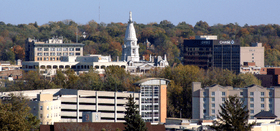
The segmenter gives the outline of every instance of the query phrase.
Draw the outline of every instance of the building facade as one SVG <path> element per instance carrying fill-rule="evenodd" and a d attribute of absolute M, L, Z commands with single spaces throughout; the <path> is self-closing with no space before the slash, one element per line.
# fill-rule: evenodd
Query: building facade
<path fill-rule="evenodd" d="M 224 87 L 219 85 L 215 85 L 207 87 L 202 88 L 200 82 L 193 82 L 192 87 L 192 118 L 195 119 L 201 119 L 211 117 L 215 117 L 219 114 L 220 109 L 219 105 L 223 104 L 223 103 L 229 96 L 233 96 L 236 95 L 241 98 L 249 111 L 250 119 L 253 119 L 256 114 L 262 111 L 270 111 L 276 115 L 276 116 L 280 116 L 280 112 L 278 110 L 280 107 L 280 88 L 278 87 L 265 88 L 260 86 L 254 85 L 243 88 L 234 88 L 230 86 L 226 86 Z"/>
<path fill-rule="evenodd" d="M 25 61 L 60 61 L 60 57 L 63 56 L 83 56 L 83 48 L 84 44 L 78 43 L 63 43 L 63 37 L 54 37 L 45 42 L 40 42 L 35 39 L 28 38 L 26 41 L 25 46 Z"/>
<path fill-rule="evenodd" d="M 250 46 L 252 47 L 240 47 L 240 63 L 243 64 L 245 62 L 255 62 L 255 66 L 260 67 L 264 67 L 264 46 L 263 48 L 262 43 L 254 43 Z"/>
<path fill-rule="evenodd" d="M 167 86 L 169 82 L 170 81 L 166 79 L 154 78 L 147 78 L 134 83 L 136 86 L 140 87 L 141 93 L 141 116 L 143 120 L 147 122 L 158 123 L 164 123 L 166 122 L 167 114 Z"/>
<path fill-rule="evenodd" d="M 213 36 L 196 36 L 196 39 L 192 40 L 185 40 L 184 43 L 184 58 L 183 63 L 186 65 L 195 65 L 201 67 L 199 68 L 207 69 L 211 67 L 217 67 L 223 69 L 227 69 L 233 71 L 237 74 L 240 72 L 240 45 L 232 40 L 228 40 L 224 41 L 220 40 L 217 40 L 217 37 Z"/>

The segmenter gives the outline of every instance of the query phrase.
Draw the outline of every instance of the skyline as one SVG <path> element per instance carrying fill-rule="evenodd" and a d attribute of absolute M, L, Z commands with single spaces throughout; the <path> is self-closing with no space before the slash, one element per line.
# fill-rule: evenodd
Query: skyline
<path fill-rule="evenodd" d="M 280 4 L 280 1 L 270 1 L 254 0 L 243 1 L 239 0 L 233 1 L 225 1 L 219 0 L 215 1 L 203 0 L 198 1 L 184 0 L 172 1 L 164 0 L 160 2 L 144 0 L 142 1 L 130 1 L 126 0 L 114 1 L 104 1 L 98 0 L 94 1 L 86 0 L 79 2 L 73 0 L 67 1 L 63 0 L 59 1 L 49 0 L 48 2 L 44 2 L 32 0 L 24 1 L 12 1 L 4 0 L 0 6 L 0 21 L 13 24 L 13 25 L 22 24 L 34 23 L 35 21 L 40 25 L 46 24 L 51 21 L 61 21 L 69 19 L 74 21 L 79 24 L 86 24 L 90 21 L 93 20 L 99 23 L 103 22 L 107 24 L 112 22 L 116 23 L 120 22 L 127 23 L 129 18 L 129 11 L 132 11 L 133 15 L 133 22 L 146 24 L 154 22 L 159 23 L 164 20 L 167 20 L 176 25 L 180 22 L 184 21 L 189 24 L 194 25 L 200 20 L 205 21 L 211 26 L 217 24 L 222 24 L 237 23 L 241 26 L 243 26 L 247 23 L 249 25 L 272 24 L 279 24 L 279 17 L 280 13 L 277 9 L 277 5 Z M 100 7 L 100 21 L 99 18 L 99 5 Z"/>

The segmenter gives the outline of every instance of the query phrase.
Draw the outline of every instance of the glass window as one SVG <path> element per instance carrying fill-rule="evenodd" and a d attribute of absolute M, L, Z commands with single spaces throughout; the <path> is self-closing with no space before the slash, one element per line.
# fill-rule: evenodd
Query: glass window
<path fill-rule="evenodd" d="M 37 56 L 42 56 L 42 53 L 37 53 Z"/>
<path fill-rule="evenodd" d="M 215 96 L 215 92 L 212 92 L 212 96 Z"/>
<path fill-rule="evenodd" d="M 40 118 L 42 118 L 42 116 L 44 115 L 40 114 Z"/>
<path fill-rule="evenodd" d="M 272 98 L 269 98 L 269 102 L 271 103 L 272 102 Z"/>
<path fill-rule="evenodd" d="M 212 113 L 214 114 L 215 113 L 215 109 L 212 109 Z"/>
<path fill-rule="evenodd" d="M 55 48 L 50 48 L 50 51 L 55 51 Z"/>
<path fill-rule="evenodd" d="M 250 98 L 250 101 L 253 102 L 254 102 L 254 98 Z"/>
<path fill-rule="evenodd" d="M 76 56 L 80 56 L 80 53 L 76 53 Z"/>
<path fill-rule="evenodd" d="M 243 96 L 243 92 L 240 92 L 240 96 Z"/>
<path fill-rule="evenodd" d="M 250 113 L 253 114 L 254 114 L 254 110 L 250 110 Z"/>
<path fill-rule="evenodd" d="M 51 51 L 50 56 L 55 56 L 55 54 L 56 53 L 52 52 Z"/>
<path fill-rule="evenodd" d="M 69 51 L 74 51 L 74 48 L 69 48 Z"/>
<path fill-rule="evenodd" d="M 68 51 L 68 48 L 63 48 L 63 51 Z"/>
<path fill-rule="evenodd" d="M 215 108 L 215 104 L 212 104 L 212 108 Z"/>
<path fill-rule="evenodd" d="M 269 104 L 269 108 L 272 108 L 272 104 Z"/>
<path fill-rule="evenodd" d="M 42 108 L 44 107 L 40 106 L 40 110 L 44 109 Z"/>
<path fill-rule="evenodd" d="M 261 102 L 264 102 L 264 98 L 261 98 Z"/>
<path fill-rule="evenodd" d="M 261 108 L 264 108 L 264 104 L 261 104 Z"/>
<path fill-rule="evenodd" d="M 49 48 L 44 48 L 44 51 L 49 51 Z"/>
<path fill-rule="evenodd" d="M 261 92 L 261 96 L 264 96 L 264 92 Z"/>
<path fill-rule="evenodd" d="M 206 96 L 206 92 L 203 92 L 203 95 Z"/>
<path fill-rule="evenodd" d="M 215 101 L 215 98 L 212 98 L 212 101 Z"/>
<path fill-rule="evenodd" d="M 225 96 L 225 92 L 222 92 L 222 96 Z"/>
<path fill-rule="evenodd" d="M 70 56 L 74 56 L 74 53 L 72 52 L 69 53 Z"/>
<path fill-rule="evenodd" d="M 47 114 L 47 118 L 49 118 L 49 114 Z"/>
<path fill-rule="evenodd" d="M 226 101 L 225 100 L 225 98 L 222 98 L 222 102 Z"/>
<path fill-rule="evenodd" d="M 204 103 L 206 100 L 206 98 L 203 98 Z"/>
<path fill-rule="evenodd" d="M 47 110 L 49 110 L 49 106 L 47 106 Z"/>
<path fill-rule="evenodd" d="M 254 108 L 254 104 L 250 104 L 250 107 L 253 108 Z"/>
<path fill-rule="evenodd" d="M 44 56 L 49 56 L 49 53 L 44 53 Z"/>
<path fill-rule="evenodd" d="M 80 51 L 80 48 L 76 48 L 76 51 Z"/>
<path fill-rule="evenodd" d="M 57 56 L 61 56 L 61 53 L 57 53 Z"/>
<path fill-rule="evenodd" d="M 271 98 L 272 96 L 272 92 L 270 90 L 269 95 Z"/>
<path fill-rule="evenodd" d="M 63 53 L 63 56 L 68 56 L 68 53 Z"/>
<path fill-rule="evenodd" d="M 42 48 L 37 48 L 37 51 L 42 51 Z"/>
<path fill-rule="evenodd" d="M 62 51 L 62 48 L 57 48 L 57 51 Z"/>
<path fill-rule="evenodd" d="M 254 92 L 250 92 L 250 96 L 254 96 Z"/>

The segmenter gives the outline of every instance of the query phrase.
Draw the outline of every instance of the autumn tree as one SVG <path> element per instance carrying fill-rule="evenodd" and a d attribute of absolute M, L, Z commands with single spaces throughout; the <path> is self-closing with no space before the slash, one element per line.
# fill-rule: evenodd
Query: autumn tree
<path fill-rule="evenodd" d="M 28 100 L 24 97 L 22 95 L 16 96 L 12 94 L 8 96 L 10 97 L 9 98 L 2 101 L 0 101 L 0 126 L 1 130 L 18 131 L 26 131 L 32 129 L 38 128 L 40 122 L 37 117 L 32 115 L 30 112 L 31 109 L 30 108 L 28 104 L 29 100 Z"/>

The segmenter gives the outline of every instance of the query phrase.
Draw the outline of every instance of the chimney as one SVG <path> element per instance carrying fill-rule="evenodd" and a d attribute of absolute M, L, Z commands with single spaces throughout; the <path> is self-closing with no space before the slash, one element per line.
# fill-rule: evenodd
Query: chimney
<path fill-rule="evenodd" d="M 167 58 L 165 53 L 164 58 L 164 60 L 167 61 Z"/>
<path fill-rule="evenodd" d="M 119 62 L 119 56 L 117 56 L 117 62 Z"/>
<path fill-rule="evenodd" d="M 143 61 L 145 61 L 145 56 L 143 54 Z"/>

